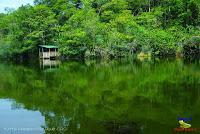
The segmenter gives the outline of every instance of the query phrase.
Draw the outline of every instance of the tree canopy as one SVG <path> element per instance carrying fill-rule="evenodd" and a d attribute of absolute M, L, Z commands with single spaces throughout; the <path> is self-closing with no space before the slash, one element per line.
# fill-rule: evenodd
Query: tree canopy
<path fill-rule="evenodd" d="M 185 42 L 194 36 L 200 36 L 200 0 L 34 0 L 35 6 L 25 5 L 14 11 L 9 11 L 5 14 L 0 14 L 0 49 L 1 47 L 0 55 L 13 55 L 26 53 L 27 51 L 36 49 L 38 45 L 54 44 L 59 46 L 60 53 L 68 57 L 82 57 L 86 56 L 105 57 L 123 57 L 133 53 L 148 52 L 155 56 L 175 55 L 177 53 L 182 50 L 184 42 Z"/>

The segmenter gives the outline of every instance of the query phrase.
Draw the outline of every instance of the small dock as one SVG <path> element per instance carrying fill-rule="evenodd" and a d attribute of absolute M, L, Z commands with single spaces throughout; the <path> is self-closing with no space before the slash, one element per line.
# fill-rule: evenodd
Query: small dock
<path fill-rule="evenodd" d="M 58 50 L 58 46 L 50 45 L 39 45 L 39 58 L 42 59 L 56 59 L 59 55 Z"/>

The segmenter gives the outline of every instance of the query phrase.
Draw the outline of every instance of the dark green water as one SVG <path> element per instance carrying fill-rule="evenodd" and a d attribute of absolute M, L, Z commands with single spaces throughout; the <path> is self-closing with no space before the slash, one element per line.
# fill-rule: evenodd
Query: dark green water
<path fill-rule="evenodd" d="M 178 117 L 190 117 L 193 119 L 187 123 L 191 123 L 193 128 L 200 128 L 200 62 L 185 62 L 181 60 L 148 61 L 144 62 L 136 61 L 122 61 L 100 62 L 93 61 L 81 62 L 73 61 L 60 64 L 58 68 L 49 70 L 42 68 L 48 68 L 41 65 L 34 64 L 20 65 L 4 63 L 0 63 L 0 134 L 40 134 L 44 133 L 57 134 L 61 133 L 65 134 L 168 134 L 175 133 L 174 128 L 179 127 L 178 121 Z"/>

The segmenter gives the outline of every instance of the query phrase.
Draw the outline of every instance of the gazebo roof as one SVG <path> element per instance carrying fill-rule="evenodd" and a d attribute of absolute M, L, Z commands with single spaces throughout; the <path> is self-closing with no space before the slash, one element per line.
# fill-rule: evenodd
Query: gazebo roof
<path fill-rule="evenodd" d="M 58 46 L 52 45 L 39 45 L 39 47 L 50 49 L 51 48 L 58 48 Z"/>

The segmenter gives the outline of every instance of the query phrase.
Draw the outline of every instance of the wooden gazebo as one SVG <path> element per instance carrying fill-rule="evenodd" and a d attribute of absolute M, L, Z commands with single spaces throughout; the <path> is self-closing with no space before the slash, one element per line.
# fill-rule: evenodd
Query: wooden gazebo
<path fill-rule="evenodd" d="M 58 46 L 52 45 L 39 45 L 39 58 L 42 59 L 54 59 L 58 57 L 59 55 L 58 50 Z"/>

